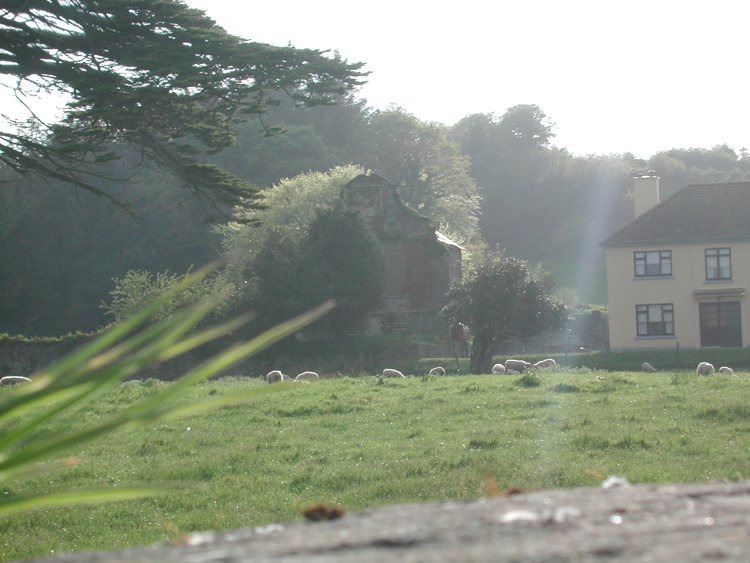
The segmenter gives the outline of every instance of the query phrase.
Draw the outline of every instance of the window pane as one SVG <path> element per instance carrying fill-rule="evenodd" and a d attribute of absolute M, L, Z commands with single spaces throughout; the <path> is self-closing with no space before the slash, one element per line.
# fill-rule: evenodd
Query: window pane
<path fill-rule="evenodd" d="M 662 321 L 662 309 L 661 305 L 650 305 L 648 314 L 649 318 L 649 322 L 658 322 Z"/>
<path fill-rule="evenodd" d="M 646 274 L 650 276 L 655 275 L 660 275 L 660 252 L 646 252 Z"/>
<path fill-rule="evenodd" d="M 638 276 L 645 276 L 646 274 L 646 269 L 645 262 L 643 261 L 636 261 L 635 264 L 635 275 Z"/>

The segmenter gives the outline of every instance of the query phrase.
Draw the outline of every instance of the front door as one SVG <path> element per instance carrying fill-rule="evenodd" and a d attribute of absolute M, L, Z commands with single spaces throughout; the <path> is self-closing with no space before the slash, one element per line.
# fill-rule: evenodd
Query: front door
<path fill-rule="evenodd" d="M 733 302 L 720 302 L 700 303 L 700 331 L 702 347 L 742 347 L 740 301 Z"/>

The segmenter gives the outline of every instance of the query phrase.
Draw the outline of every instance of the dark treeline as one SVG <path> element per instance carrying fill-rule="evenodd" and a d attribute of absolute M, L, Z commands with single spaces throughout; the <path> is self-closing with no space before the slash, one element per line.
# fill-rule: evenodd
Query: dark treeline
<path fill-rule="evenodd" d="M 499 117 L 489 114 L 470 115 L 451 127 L 421 121 L 398 107 L 373 112 L 362 99 L 348 98 L 338 105 L 296 109 L 285 103 L 273 109 L 263 120 L 286 129 L 283 134 L 268 137 L 262 124 L 253 120 L 241 124 L 237 145 L 213 157 L 215 163 L 264 189 L 284 178 L 352 163 L 376 171 L 399 186 L 404 200 L 429 216 L 437 217 L 440 228 L 469 248 L 482 242 L 549 270 L 559 286 L 574 288 L 583 303 L 605 303 L 603 251 L 598 242 L 633 218 L 632 178 L 635 173 L 653 169 L 661 177 L 662 199 L 691 183 L 750 179 L 750 159 L 744 149 L 738 153 L 726 146 L 668 150 L 642 161 L 631 154 L 578 156 L 554 145 L 554 125 L 541 109 L 533 105 L 515 106 Z M 183 272 L 219 257 L 222 240 L 204 220 L 208 213 L 194 200 L 186 200 L 176 181 L 163 171 L 141 167 L 125 182 L 101 184 L 103 188 L 130 204 L 136 220 L 104 198 L 77 192 L 68 185 L 12 177 L 6 172 L 0 188 L 0 333 L 46 336 L 94 330 L 108 322 L 100 306 L 114 286 L 113 280 L 132 270 Z"/>

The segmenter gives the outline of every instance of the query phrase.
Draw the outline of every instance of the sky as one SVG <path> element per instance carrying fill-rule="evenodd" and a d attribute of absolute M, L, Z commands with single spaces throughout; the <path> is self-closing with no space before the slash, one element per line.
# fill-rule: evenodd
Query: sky
<path fill-rule="evenodd" d="M 708 148 L 725 143 L 736 150 L 750 146 L 750 112 L 747 93 L 750 80 L 745 71 L 748 58 L 746 36 L 750 13 L 750 2 L 733 0 L 705 2 L 662 0 L 615 2 L 611 0 L 464 1 L 441 4 L 419 0 L 379 0 L 375 2 L 288 0 L 276 2 L 245 2 L 241 0 L 186 0 L 189 5 L 203 10 L 231 33 L 251 40 L 278 45 L 335 50 L 351 62 L 364 62 L 371 73 L 359 93 L 376 110 L 396 104 L 422 120 L 451 124 L 472 113 L 492 113 L 498 117 L 517 104 L 537 104 L 555 125 L 553 144 L 580 155 L 632 153 L 641 159 L 670 148 Z"/>

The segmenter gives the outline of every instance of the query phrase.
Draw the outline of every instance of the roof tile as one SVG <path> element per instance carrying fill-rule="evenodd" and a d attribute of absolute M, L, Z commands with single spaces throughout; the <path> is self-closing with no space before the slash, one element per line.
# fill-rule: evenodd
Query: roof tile
<path fill-rule="evenodd" d="M 706 242 L 723 241 L 739 241 L 750 240 L 750 182 L 733 182 L 716 184 L 694 185 L 685 187 L 666 200 L 655 206 L 603 241 L 603 246 L 613 246 L 647 244 Z"/>

